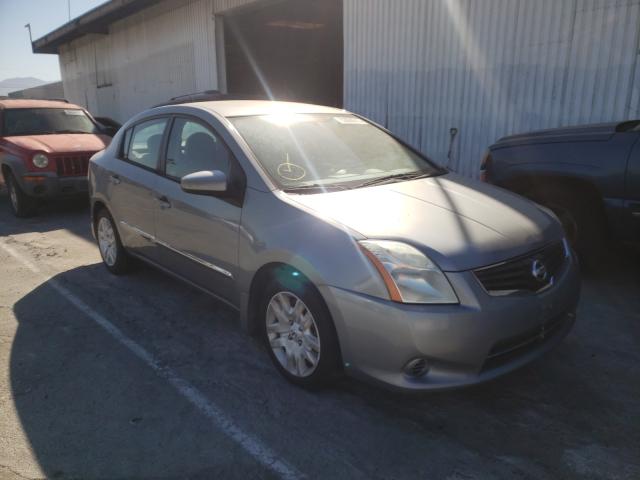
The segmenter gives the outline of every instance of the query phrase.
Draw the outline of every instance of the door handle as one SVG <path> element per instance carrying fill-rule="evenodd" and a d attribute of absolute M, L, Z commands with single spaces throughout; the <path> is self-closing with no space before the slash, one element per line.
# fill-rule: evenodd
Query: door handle
<path fill-rule="evenodd" d="M 121 180 L 119 176 L 115 174 L 111 175 L 110 176 L 110 181 L 115 185 L 117 185 L 121 183 Z"/>
<path fill-rule="evenodd" d="M 163 195 L 159 196 L 156 197 L 159 203 L 160 208 L 163 209 L 167 209 L 172 207 L 171 203 L 167 197 Z"/>

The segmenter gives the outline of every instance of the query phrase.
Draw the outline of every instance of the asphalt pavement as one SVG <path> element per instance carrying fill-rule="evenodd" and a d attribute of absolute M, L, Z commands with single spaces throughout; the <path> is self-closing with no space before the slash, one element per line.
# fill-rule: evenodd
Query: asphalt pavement
<path fill-rule="evenodd" d="M 612 266 L 605 274 L 585 276 L 576 326 L 559 347 L 537 362 L 491 383 L 457 391 L 412 395 L 393 393 L 346 378 L 323 391 L 311 393 L 289 385 L 273 368 L 262 344 L 241 331 L 236 312 L 208 296 L 143 264 L 127 276 L 114 277 L 103 266 L 89 230 L 86 200 L 55 202 L 31 219 L 16 219 L 10 214 L 6 193 L 0 193 L 0 479 L 42 478 L 336 478 L 507 479 L 640 479 L 640 260 L 625 249 L 612 253 Z"/>

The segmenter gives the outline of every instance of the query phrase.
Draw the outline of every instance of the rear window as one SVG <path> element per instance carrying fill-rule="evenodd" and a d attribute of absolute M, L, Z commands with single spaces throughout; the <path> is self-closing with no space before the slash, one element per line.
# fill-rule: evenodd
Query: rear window
<path fill-rule="evenodd" d="M 5 109 L 3 115 L 2 136 L 18 136 L 41 135 L 71 133 L 88 134 L 99 133 L 97 128 L 93 121 L 87 116 L 83 110 L 70 108 L 26 108 L 22 109 Z"/>

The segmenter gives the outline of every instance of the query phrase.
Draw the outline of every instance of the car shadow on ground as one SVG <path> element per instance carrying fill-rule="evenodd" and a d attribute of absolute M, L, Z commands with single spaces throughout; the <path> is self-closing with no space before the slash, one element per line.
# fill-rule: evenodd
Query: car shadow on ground
<path fill-rule="evenodd" d="M 19 324 L 11 347 L 10 382 L 14 405 L 33 452 L 47 478 L 226 478 L 238 476 L 256 478 L 263 472 L 260 466 L 246 459 L 243 451 L 230 442 L 164 380 L 69 301 L 61 291 L 67 291 L 110 319 L 124 334 L 155 354 L 155 348 L 162 353 L 157 359 L 179 370 L 182 363 L 205 370 L 210 359 L 204 354 L 196 360 L 196 352 L 205 350 L 207 342 L 218 342 L 212 335 L 221 334 L 223 339 L 231 324 L 223 319 L 233 314 L 214 304 L 218 328 L 204 328 L 199 321 L 186 332 L 173 320 L 183 318 L 184 309 L 174 302 L 180 297 L 192 302 L 186 313 L 211 320 L 211 301 L 198 298 L 200 294 L 149 268 L 140 267 L 123 281 L 109 275 L 100 263 L 70 270 L 44 282 L 14 304 L 13 312 Z M 143 288 L 130 290 L 129 286 L 139 282 L 175 290 L 165 293 L 174 297 L 160 304 Z M 158 323 L 165 325 L 145 339 L 145 332 Z M 201 339 L 194 338 L 194 328 L 204 335 Z M 184 344 L 173 344 L 176 334 Z"/>
<path fill-rule="evenodd" d="M 5 222 L 6 228 L 3 228 L 2 235 L 8 235 L 32 232 L 45 232 L 54 230 L 65 229 L 78 236 L 92 241 L 92 236 L 90 228 L 89 201 L 88 196 L 79 196 L 42 200 L 36 214 L 32 217 L 16 219 L 13 215 L 6 190 L 0 186 L 0 218 L 8 218 L 16 220 L 10 223 Z M 79 217 L 87 220 L 79 223 Z"/>
<path fill-rule="evenodd" d="M 47 477 L 189 476 L 193 474 L 228 476 L 256 475 L 256 467 L 235 451 L 211 464 L 211 451 L 223 441 L 215 428 L 203 428 L 203 419 L 172 388 L 62 296 L 51 282 L 62 286 L 112 322 L 120 330 L 235 417 L 240 425 L 255 432 L 277 451 L 317 451 L 317 444 L 324 446 L 319 454 L 326 463 L 346 455 L 349 462 L 366 460 L 372 478 L 377 471 L 408 477 L 398 465 L 427 462 L 424 449 L 428 447 L 441 463 L 423 467 L 436 476 L 450 472 L 462 456 L 472 472 L 487 468 L 486 458 L 499 458 L 515 472 L 519 469 L 538 478 L 587 476 L 608 477 L 612 471 L 627 479 L 640 474 L 635 448 L 640 442 L 640 354 L 637 349 L 640 330 L 640 282 L 631 265 L 606 281 L 586 280 L 575 328 L 558 348 L 531 365 L 485 385 L 456 391 L 408 396 L 390 392 L 346 378 L 325 391 L 310 393 L 287 384 L 272 368 L 263 347 L 240 330 L 235 311 L 147 266 L 125 277 L 112 277 L 100 263 L 69 270 L 40 285 L 16 303 L 13 310 L 19 324 L 11 350 L 11 387 L 18 416 Z M 296 430 L 295 418 L 305 418 L 305 433 Z M 497 469 L 501 476 L 512 471 Z"/>

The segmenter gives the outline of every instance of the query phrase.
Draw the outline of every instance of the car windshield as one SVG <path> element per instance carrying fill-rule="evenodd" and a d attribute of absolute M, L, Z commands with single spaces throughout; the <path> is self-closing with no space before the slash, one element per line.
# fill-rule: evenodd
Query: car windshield
<path fill-rule="evenodd" d="M 354 115 L 346 114 L 316 114 L 287 113 L 229 118 L 275 183 L 282 189 L 289 191 L 307 191 L 328 189 L 355 188 L 372 184 L 434 175 L 442 173 L 441 169 L 401 143 L 383 130 Z"/>
<path fill-rule="evenodd" d="M 4 110 L 3 122 L 3 136 L 14 136 L 37 135 L 68 133 L 98 133 L 98 129 L 92 120 L 86 115 L 84 111 L 79 109 L 51 108 L 26 108 L 24 109 L 8 109 Z"/>

